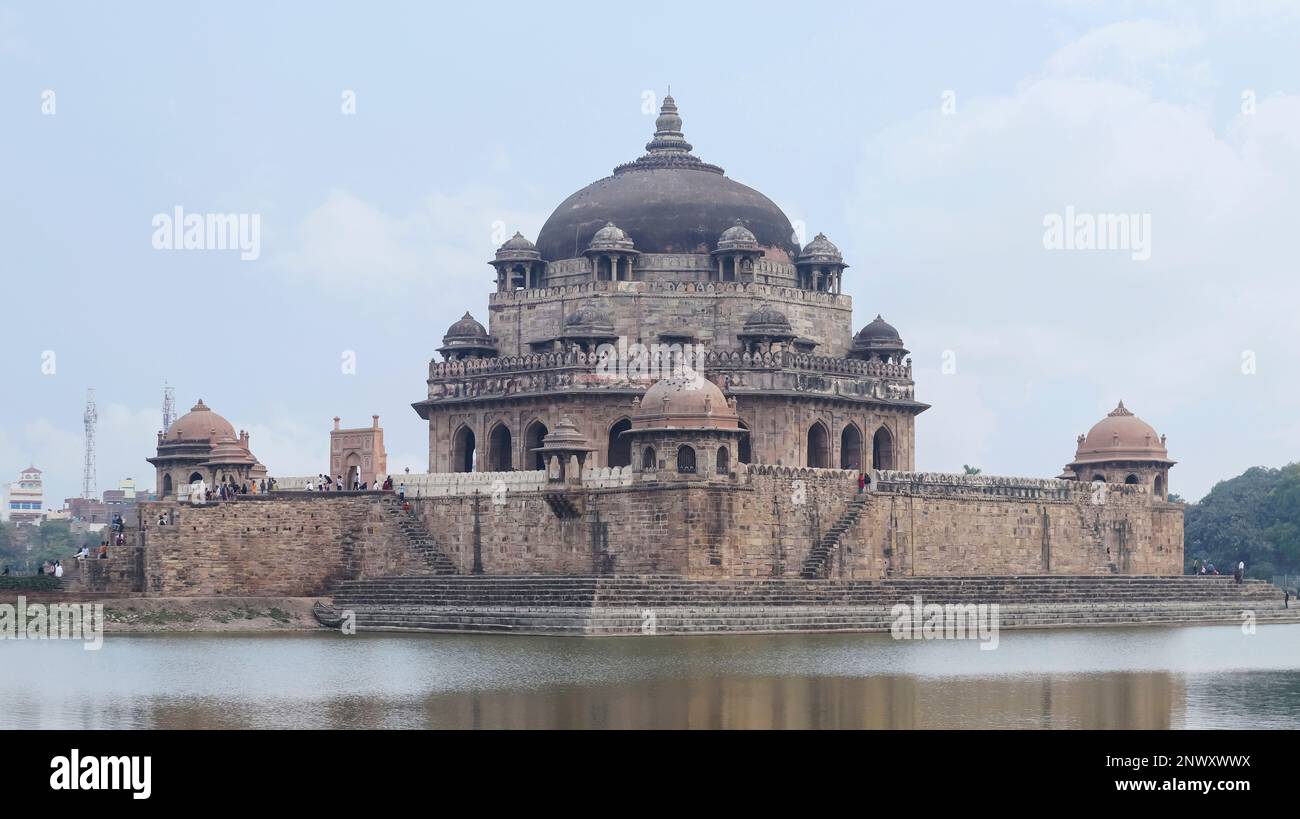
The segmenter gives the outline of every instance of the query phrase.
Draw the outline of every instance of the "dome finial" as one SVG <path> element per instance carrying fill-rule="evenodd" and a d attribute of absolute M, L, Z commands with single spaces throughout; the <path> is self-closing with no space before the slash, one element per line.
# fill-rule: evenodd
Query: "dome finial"
<path fill-rule="evenodd" d="M 660 113 L 656 120 L 656 129 L 654 138 L 646 147 L 651 154 L 662 153 L 689 153 L 693 147 L 685 139 L 682 129 L 682 121 L 670 90 L 662 102 Z"/>
<path fill-rule="evenodd" d="M 1134 414 L 1126 408 L 1122 400 L 1120 400 L 1116 409 L 1109 413 L 1109 417 L 1116 417 L 1131 416 Z"/>

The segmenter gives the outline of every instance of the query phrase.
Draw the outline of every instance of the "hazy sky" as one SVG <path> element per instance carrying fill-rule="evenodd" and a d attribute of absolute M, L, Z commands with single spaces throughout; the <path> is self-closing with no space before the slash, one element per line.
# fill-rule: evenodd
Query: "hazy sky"
<path fill-rule="evenodd" d="M 640 154 L 654 127 L 642 100 L 671 86 L 697 154 L 770 196 L 811 233 L 826 231 L 852 265 L 845 278 L 859 327 L 882 312 L 913 350 L 918 399 L 934 404 L 917 422 L 918 469 L 1054 476 L 1073 454 L 1076 438 L 1121 400 L 1170 439 L 1171 490 L 1193 499 L 1253 464 L 1278 465 L 1300 458 L 1300 279 L 1296 275 L 1300 204 L 1300 10 L 1294 3 L 778 3 L 530 4 L 0 3 L 0 362 L 0 483 L 32 462 L 46 471 L 48 506 L 80 492 L 84 392 L 97 388 L 99 490 L 129 475 L 149 486 L 164 378 L 174 385 L 180 412 L 200 398 L 252 435 L 252 450 L 276 474 L 313 474 L 325 467 L 332 416 L 358 426 L 381 414 L 393 470 L 426 468 L 426 430 L 409 405 L 425 396 L 426 367 L 448 325 L 468 310 L 485 322 L 495 222 L 531 237 L 565 196 Z M 152 219 L 179 206 L 187 212 L 259 214 L 261 257 L 242 262 L 237 251 L 155 250 Z M 1136 262 L 1128 250 L 1047 250 L 1044 216 L 1077 212 L 1150 216 L 1150 259 Z M 356 374 L 341 372 L 345 351 L 356 353 Z M 355 92 L 356 114 L 342 113 L 344 92 Z"/>

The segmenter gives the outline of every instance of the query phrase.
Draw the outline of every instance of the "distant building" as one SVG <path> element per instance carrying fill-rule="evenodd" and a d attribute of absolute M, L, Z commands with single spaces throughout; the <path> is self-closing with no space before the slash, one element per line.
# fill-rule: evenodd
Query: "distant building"
<path fill-rule="evenodd" d="M 39 524 L 43 516 L 43 490 L 42 471 L 30 465 L 27 469 L 23 470 L 18 481 L 9 485 L 8 513 L 10 521 L 19 524 Z"/>
<path fill-rule="evenodd" d="M 190 485 L 201 480 L 211 487 L 230 482 L 240 485 L 261 480 L 267 476 L 266 468 L 250 453 L 248 432 L 236 433 L 235 428 L 224 418 L 210 409 L 201 400 L 166 431 L 158 431 L 157 456 L 145 459 L 156 468 L 156 494 L 161 498 L 187 497 Z"/>
<path fill-rule="evenodd" d="M 379 415 L 373 415 L 371 428 L 340 429 L 341 418 L 334 417 L 334 428 L 331 434 L 331 476 L 345 476 L 345 486 L 351 488 L 354 484 L 363 483 L 373 487 L 377 480 L 382 481 L 387 475 L 386 451 L 384 445 L 383 430 L 379 425 Z"/>

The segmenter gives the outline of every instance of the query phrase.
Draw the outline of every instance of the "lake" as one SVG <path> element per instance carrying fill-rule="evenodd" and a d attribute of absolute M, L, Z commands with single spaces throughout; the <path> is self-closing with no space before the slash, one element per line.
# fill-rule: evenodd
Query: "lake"
<path fill-rule="evenodd" d="M 1249 635 L 1237 627 L 1081 629 L 1003 632 L 996 651 L 965 641 L 894 641 L 888 634 L 582 638 L 455 635 L 296 633 L 247 635 L 108 635 L 101 651 L 87 652 L 76 642 L 0 641 L 0 728 L 98 728 L 329 728 L 1104 728 L 1300 728 L 1300 625 L 1268 625 Z"/>

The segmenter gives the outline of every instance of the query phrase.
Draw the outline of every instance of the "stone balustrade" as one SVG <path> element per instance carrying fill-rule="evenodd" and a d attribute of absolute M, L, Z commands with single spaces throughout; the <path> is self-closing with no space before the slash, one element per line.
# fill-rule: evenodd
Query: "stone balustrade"
<path fill-rule="evenodd" d="M 440 383 L 499 376 L 546 372 L 567 372 L 575 383 L 591 384 L 627 382 L 619 376 L 617 362 L 603 363 L 601 354 L 570 351 L 565 353 L 546 353 L 444 362 L 431 362 L 429 370 L 430 387 Z M 704 354 L 703 371 L 788 371 L 855 378 L 870 378 L 910 383 L 912 376 L 911 363 L 892 364 L 856 359 L 799 354 L 787 351 L 758 354 L 710 351 Z"/>
<path fill-rule="evenodd" d="M 851 308 L 850 296 L 786 286 L 755 282 L 679 282 L 656 280 L 635 281 L 595 281 L 578 284 L 491 293 L 489 297 L 489 305 L 513 304 L 614 293 L 649 293 L 659 295 L 739 295 Z M 763 267 L 774 263 L 759 260 L 755 271 L 757 275 L 767 274 L 793 276 L 793 267 L 789 270 Z M 549 266 L 559 274 L 579 272 L 559 267 L 566 262 L 555 262 Z M 705 266 L 697 269 L 705 272 L 711 268 Z M 666 266 L 652 269 L 679 269 Z M 590 263 L 583 259 L 578 261 L 585 266 Z"/>

